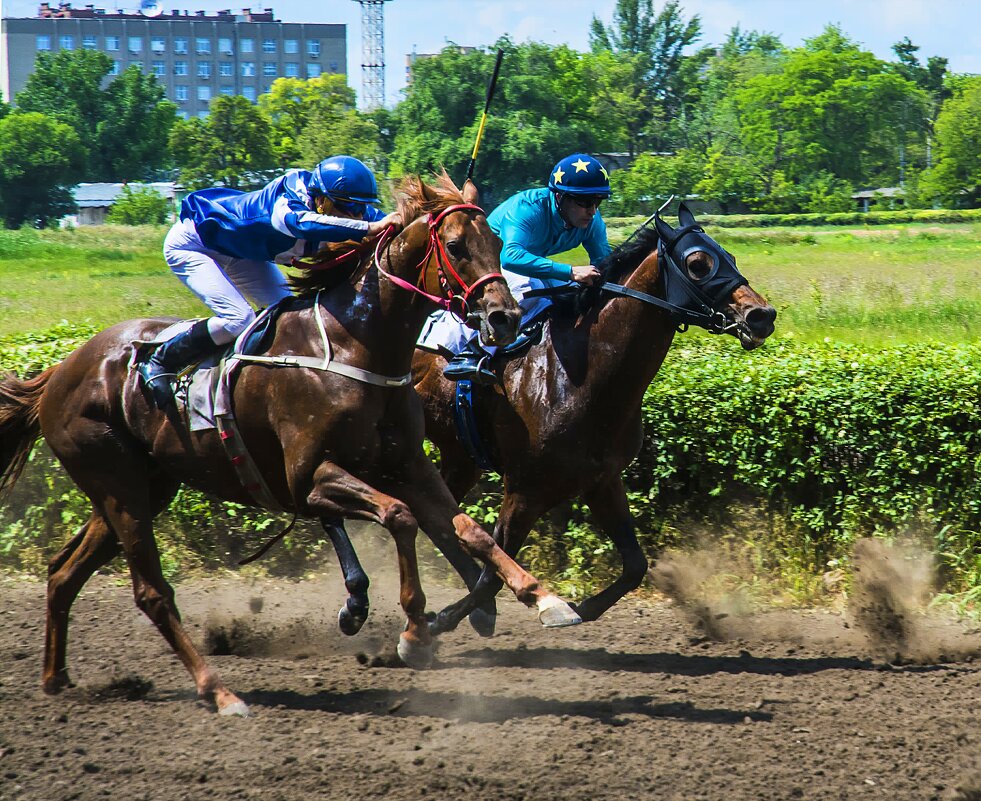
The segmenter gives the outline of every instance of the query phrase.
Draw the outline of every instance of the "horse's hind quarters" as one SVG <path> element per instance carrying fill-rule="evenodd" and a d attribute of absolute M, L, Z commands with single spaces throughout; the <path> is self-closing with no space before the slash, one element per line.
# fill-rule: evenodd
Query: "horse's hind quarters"
<path fill-rule="evenodd" d="M 574 611 L 570 605 L 555 595 L 545 595 L 536 603 L 539 610 L 539 620 L 544 628 L 557 628 L 578 625 L 583 622 L 581 617 Z"/>
<path fill-rule="evenodd" d="M 433 649 L 431 644 L 422 644 L 404 632 L 400 636 L 397 648 L 398 656 L 407 667 L 418 670 L 430 668 L 433 660 Z"/>

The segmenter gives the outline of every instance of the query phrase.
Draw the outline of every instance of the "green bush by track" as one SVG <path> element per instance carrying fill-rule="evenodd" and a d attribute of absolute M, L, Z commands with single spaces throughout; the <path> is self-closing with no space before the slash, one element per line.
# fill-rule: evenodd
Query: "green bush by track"
<path fill-rule="evenodd" d="M 760 568 L 817 581 L 828 566 L 845 562 L 854 539 L 868 534 L 910 535 L 927 540 L 941 561 L 947 590 L 976 595 L 981 578 L 981 345 L 913 345 L 873 350 L 834 344 L 773 343 L 754 353 L 743 353 L 732 340 L 692 336 L 679 338 L 645 399 L 645 443 L 625 475 L 640 536 L 649 554 L 690 539 L 703 521 L 753 554 Z M 0 565 L 35 570 L 87 515 L 87 505 L 45 449 L 39 448 L 17 491 L 16 502 L 0 512 Z M 186 489 L 178 496 L 161 528 L 169 572 L 233 564 L 274 521 L 270 516 L 246 514 L 241 507 L 219 504 Z M 537 571 L 571 587 L 603 580 L 616 561 L 608 545 L 590 530 L 588 512 L 574 506 L 540 524 L 523 555 Z M 0 369 L 32 373 L 60 358 L 92 331 L 62 327 L 43 334 L 0 341 Z M 499 506 L 499 488 L 489 481 L 468 502 L 468 510 L 483 522 L 492 522 Z M 294 568 L 301 556 L 324 545 L 315 534 L 295 541 L 270 563 L 272 570 Z"/>

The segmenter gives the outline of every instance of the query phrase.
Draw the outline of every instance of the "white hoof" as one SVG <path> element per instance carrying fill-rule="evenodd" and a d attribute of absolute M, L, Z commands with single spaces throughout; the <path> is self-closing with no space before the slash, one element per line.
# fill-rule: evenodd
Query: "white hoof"
<path fill-rule="evenodd" d="M 421 645 L 411 640 L 403 633 L 400 636 L 397 648 L 398 655 L 402 662 L 408 667 L 419 670 L 426 669 L 431 666 L 433 659 L 433 648 L 429 645 Z"/>
<path fill-rule="evenodd" d="M 218 710 L 218 714 L 222 716 L 252 717 L 252 714 L 248 706 L 243 701 L 237 701 Z"/>
<path fill-rule="evenodd" d="M 568 604 L 556 596 L 548 594 L 538 601 L 537 606 L 539 610 L 539 620 L 544 627 L 549 628 L 566 627 L 581 624 L 582 619 Z"/>

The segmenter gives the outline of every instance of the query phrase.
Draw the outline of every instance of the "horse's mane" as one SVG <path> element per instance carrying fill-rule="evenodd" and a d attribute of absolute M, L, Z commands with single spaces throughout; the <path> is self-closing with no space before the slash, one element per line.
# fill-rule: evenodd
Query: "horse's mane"
<path fill-rule="evenodd" d="M 314 258 L 298 263 L 299 273 L 288 278 L 289 283 L 294 292 L 300 296 L 306 296 L 321 291 L 328 291 L 347 281 L 357 280 L 367 268 L 374 251 L 376 239 L 367 237 L 360 242 L 350 240 L 339 243 L 328 243 L 322 246 Z M 462 193 L 444 169 L 435 176 L 435 185 L 425 183 L 418 175 L 409 175 L 403 178 L 396 190 L 397 207 L 406 225 L 425 214 L 436 214 L 450 206 L 465 203 Z"/>
<path fill-rule="evenodd" d="M 597 265 L 605 282 L 622 283 L 622 277 L 632 272 L 657 246 L 659 238 L 653 226 L 642 225 L 625 241 L 617 247 Z M 601 294 L 597 287 L 584 287 L 578 294 L 576 306 L 578 314 L 584 314 L 600 302 Z"/>

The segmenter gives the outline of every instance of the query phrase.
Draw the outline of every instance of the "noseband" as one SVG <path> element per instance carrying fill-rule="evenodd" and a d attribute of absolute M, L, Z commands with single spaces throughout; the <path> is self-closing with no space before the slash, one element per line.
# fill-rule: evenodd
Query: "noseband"
<path fill-rule="evenodd" d="M 482 208 L 473 204 L 457 204 L 448 207 L 436 216 L 428 214 L 426 219 L 429 227 L 429 241 L 427 249 L 423 257 L 416 267 L 419 272 L 419 280 L 415 285 L 384 270 L 381 266 L 381 256 L 384 246 L 390 242 L 394 235 L 391 228 L 387 229 L 379 239 L 375 252 L 375 261 L 378 271 L 399 287 L 423 296 L 466 322 L 471 315 L 469 300 L 476 290 L 492 280 L 505 280 L 501 272 L 494 272 L 483 275 L 472 284 L 468 285 L 453 267 L 438 232 L 439 227 L 449 214 L 459 211 L 473 211 L 484 213 Z M 437 278 L 444 296 L 436 296 L 425 291 L 426 267 L 432 257 L 435 257 L 437 268 Z M 446 273 L 452 276 L 462 291 L 462 295 L 455 293 Z"/>

